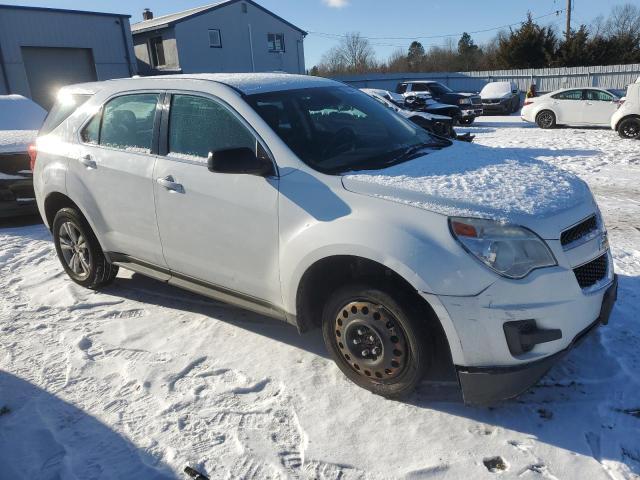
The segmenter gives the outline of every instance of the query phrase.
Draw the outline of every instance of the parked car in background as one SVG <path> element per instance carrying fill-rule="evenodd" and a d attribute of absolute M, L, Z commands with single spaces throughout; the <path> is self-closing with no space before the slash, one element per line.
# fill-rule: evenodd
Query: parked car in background
<path fill-rule="evenodd" d="M 401 94 L 407 99 L 411 99 L 411 97 L 429 97 L 440 103 L 454 105 L 461 109 L 461 115 L 459 119 L 459 124 L 468 125 L 472 124 L 476 117 L 482 115 L 483 111 L 482 106 L 482 101 L 480 95 L 469 93 L 459 93 L 455 92 L 448 87 L 438 82 L 432 81 L 409 81 L 398 84 L 396 93 Z"/>
<path fill-rule="evenodd" d="M 541 128 L 548 129 L 558 125 L 577 126 L 609 126 L 613 115 L 620 106 L 620 98 L 611 90 L 596 88 L 570 88 L 558 90 L 538 97 L 526 99 L 520 115 L 524 121 L 535 123 Z"/>
<path fill-rule="evenodd" d="M 626 97 L 619 109 L 615 112 L 611 118 L 611 128 L 618 132 L 622 138 L 635 139 L 640 139 L 640 77 L 637 82 L 628 86 L 626 93 Z"/>
<path fill-rule="evenodd" d="M 0 218 L 38 213 L 33 188 L 32 174 L 30 164 L 29 147 L 35 140 L 47 112 L 34 102 L 20 95 L 0 96 Z"/>
<path fill-rule="evenodd" d="M 457 106 L 445 104 L 437 102 L 429 95 L 423 95 L 419 97 L 411 96 L 406 98 L 402 95 L 382 89 L 365 89 L 371 92 L 376 92 L 377 95 L 385 99 L 399 107 L 405 110 L 423 112 L 435 115 L 445 116 L 451 118 L 455 125 L 462 114 L 461 109 Z"/>
<path fill-rule="evenodd" d="M 484 404 L 520 394 L 536 381 L 583 336 L 607 321 L 616 298 L 617 282 L 604 224 L 588 185 L 570 173 L 521 154 L 512 157 L 508 150 L 446 140 L 421 129 L 364 93 L 340 83 L 318 77 L 268 74 L 203 74 L 115 80 L 63 88 L 63 103 L 53 109 L 37 142 L 34 181 L 40 214 L 52 233 L 57 254 L 65 273 L 83 288 L 98 289 L 114 281 L 120 266 L 198 293 L 289 322 L 303 331 L 321 327 L 328 351 L 342 372 L 353 382 L 382 396 L 399 397 L 410 393 L 437 359 L 452 359 L 466 402 Z M 82 107 L 67 110 L 71 101 Z"/>
<path fill-rule="evenodd" d="M 480 93 L 483 109 L 483 113 L 495 113 L 510 114 L 518 111 L 520 107 L 520 91 L 517 85 L 513 82 L 508 82 L 491 82 L 484 86 Z"/>
<path fill-rule="evenodd" d="M 360 90 L 369 95 L 397 113 L 430 132 L 447 138 L 451 138 L 466 141 L 472 141 L 474 137 L 467 133 L 463 135 L 457 135 L 453 126 L 455 121 L 447 116 L 431 114 L 425 112 L 408 110 L 399 106 L 398 104 L 390 100 L 392 97 L 390 92 L 383 90 L 364 88 Z"/>

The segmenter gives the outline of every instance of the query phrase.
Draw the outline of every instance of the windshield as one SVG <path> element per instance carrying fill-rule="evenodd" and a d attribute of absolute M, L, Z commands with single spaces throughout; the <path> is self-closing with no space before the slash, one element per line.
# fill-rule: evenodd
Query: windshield
<path fill-rule="evenodd" d="M 379 169 L 420 156 L 430 149 L 439 149 L 452 144 L 448 140 L 433 136 L 423 129 L 404 119 L 382 103 L 353 88 L 345 86 L 326 87 L 280 91 L 247 96 L 247 101 L 298 157 L 312 168 L 325 173 L 336 174 L 354 170 Z"/>
<path fill-rule="evenodd" d="M 435 82 L 429 84 L 429 88 L 434 94 L 439 95 L 447 93 L 452 93 L 453 91 L 448 87 L 442 84 Z"/>

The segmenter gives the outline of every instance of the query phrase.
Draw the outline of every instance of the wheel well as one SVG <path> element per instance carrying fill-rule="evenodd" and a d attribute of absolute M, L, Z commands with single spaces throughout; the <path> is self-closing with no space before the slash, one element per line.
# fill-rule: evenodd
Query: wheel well
<path fill-rule="evenodd" d="M 452 365 L 451 354 L 446 335 L 437 316 L 429 304 L 416 290 L 412 285 L 396 272 L 377 262 L 361 257 L 344 255 L 330 257 L 320 260 L 307 269 L 298 285 L 296 300 L 297 321 L 299 330 L 303 332 L 321 327 L 323 308 L 330 293 L 348 282 L 361 280 L 369 283 L 373 282 L 379 284 L 386 285 L 400 291 L 406 296 L 407 300 L 413 302 L 421 307 L 434 339 L 435 356 L 441 361 L 441 368 L 445 369 Z"/>
<path fill-rule="evenodd" d="M 71 207 L 79 210 L 77 206 L 70 198 L 63 194 L 58 192 L 54 192 L 49 195 L 45 200 L 44 206 L 46 219 L 48 225 L 50 230 L 52 227 L 53 221 L 57 212 L 63 208 Z"/>

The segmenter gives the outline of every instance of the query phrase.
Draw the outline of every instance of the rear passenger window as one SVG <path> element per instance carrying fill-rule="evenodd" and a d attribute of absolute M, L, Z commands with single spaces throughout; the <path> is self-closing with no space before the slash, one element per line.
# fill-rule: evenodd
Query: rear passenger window
<path fill-rule="evenodd" d="M 85 143 L 97 145 L 99 142 L 100 124 L 102 116 L 101 112 L 94 116 L 92 120 L 87 124 L 81 133 L 81 137 L 83 142 Z"/>
<path fill-rule="evenodd" d="M 255 151 L 256 145 L 256 140 L 254 136 L 243 124 L 239 119 L 224 106 L 212 100 L 202 97 L 186 95 L 173 95 L 171 105 L 169 124 L 169 150 L 171 154 L 183 155 L 192 157 L 207 158 L 209 152 L 233 148 L 248 147 Z"/>
<path fill-rule="evenodd" d="M 573 90 L 569 91 L 563 92 L 557 94 L 553 96 L 554 99 L 567 100 L 582 100 L 582 90 Z"/>
<path fill-rule="evenodd" d="M 159 94 L 133 94 L 115 98 L 106 104 L 103 109 L 102 125 L 99 136 L 99 145 L 142 153 L 150 153 L 152 142 L 155 113 Z M 86 128 L 92 127 L 93 120 Z"/>

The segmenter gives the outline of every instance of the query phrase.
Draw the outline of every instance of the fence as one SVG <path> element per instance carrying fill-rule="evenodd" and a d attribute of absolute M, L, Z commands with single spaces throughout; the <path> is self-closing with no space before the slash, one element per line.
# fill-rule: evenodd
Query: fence
<path fill-rule="evenodd" d="M 457 91 L 479 91 L 487 82 L 502 81 L 514 81 L 522 91 L 526 91 L 532 83 L 535 83 L 539 92 L 546 92 L 563 88 L 584 87 L 591 86 L 605 88 L 623 88 L 640 77 L 640 64 L 581 67 L 483 71 L 461 72 L 405 73 L 379 73 L 339 76 L 333 78 L 360 88 L 377 88 L 394 91 L 398 83 L 409 80 L 425 79 L 439 81 Z"/>

